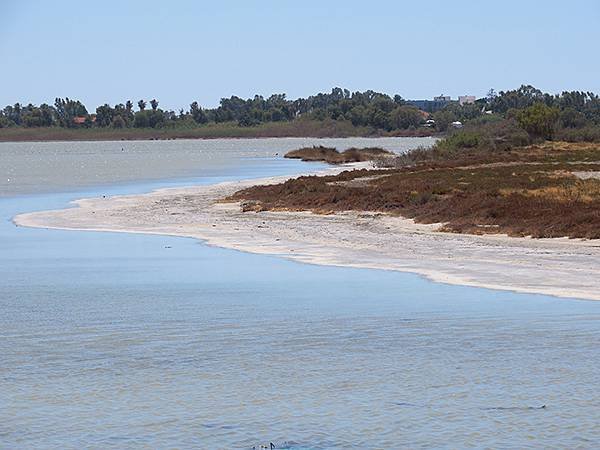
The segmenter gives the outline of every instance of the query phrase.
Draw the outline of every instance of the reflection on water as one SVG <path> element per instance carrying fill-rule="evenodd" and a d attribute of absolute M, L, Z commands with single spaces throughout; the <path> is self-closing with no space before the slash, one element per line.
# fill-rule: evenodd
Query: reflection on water
<path fill-rule="evenodd" d="M 380 271 L 312 266 L 275 258 L 208 247 L 194 240 L 169 237 L 14 228 L 8 219 L 17 212 L 64 205 L 73 194 L 0 200 L 0 400 L 0 448 L 249 448 L 270 442 L 296 449 L 382 448 L 599 448 L 600 396 L 597 391 L 600 355 L 600 303 L 433 284 L 414 275 Z M 256 175 L 282 168 L 262 166 Z M 148 190 L 140 185 L 121 190 Z"/>

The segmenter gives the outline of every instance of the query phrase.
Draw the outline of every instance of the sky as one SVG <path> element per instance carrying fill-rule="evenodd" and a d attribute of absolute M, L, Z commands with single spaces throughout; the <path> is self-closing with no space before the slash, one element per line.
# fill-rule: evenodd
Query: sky
<path fill-rule="evenodd" d="M 546 92 L 557 93 L 567 89 L 600 92 L 600 0 L 442 1 L 326 0 L 278 1 L 201 1 L 107 0 L 90 2 L 79 0 L 0 0 L 0 104 L 53 102 L 55 96 L 82 100 L 91 111 L 101 104 L 156 98 L 165 109 L 187 108 L 194 99 L 207 108 L 217 106 L 220 98 L 235 95 L 245 98 L 259 94 L 286 93 L 289 98 L 304 97 L 339 86 L 353 91 L 370 89 L 410 99 L 423 99 L 442 94 L 484 96 L 491 87 L 498 91 L 517 88 L 522 84 L 531 84 Z"/>

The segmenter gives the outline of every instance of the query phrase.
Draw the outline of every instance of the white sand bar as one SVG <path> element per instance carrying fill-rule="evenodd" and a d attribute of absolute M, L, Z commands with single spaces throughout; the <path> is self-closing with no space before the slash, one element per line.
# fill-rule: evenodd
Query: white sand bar
<path fill-rule="evenodd" d="M 145 233 L 192 237 L 204 240 L 211 245 L 256 253 L 277 255 L 308 263 L 394 270 L 420 274 L 438 282 L 577 298 L 600 300 L 600 240 L 510 238 L 497 235 L 478 236 L 437 232 L 438 226 L 416 224 L 411 220 L 376 214 L 345 213 L 332 215 L 288 212 L 241 212 L 238 204 L 223 204 L 216 201 L 250 185 L 280 182 L 289 177 L 275 177 L 267 179 L 222 183 L 216 185 L 163 189 L 146 194 L 77 200 L 75 208 L 22 214 L 13 219 L 18 226 L 80 230 Z"/>

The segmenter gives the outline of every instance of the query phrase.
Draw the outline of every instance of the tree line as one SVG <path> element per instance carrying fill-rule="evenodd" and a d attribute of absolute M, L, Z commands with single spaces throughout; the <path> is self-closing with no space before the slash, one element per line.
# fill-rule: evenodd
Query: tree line
<path fill-rule="evenodd" d="M 392 96 L 374 91 L 354 92 L 336 87 L 329 93 L 320 93 L 306 98 L 288 99 L 285 94 L 274 94 L 266 98 L 259 95 L 246 99 L 235 96 L 222 98 L 217 108 L 204 108 L 196 101 L 192 102 L 187 110 L 174 111 L 161 109 L 157 100 L 139 100 L 135 104 L 130 100 L 113 106 L 105 104 L 98 107 L 91 113 L 81 101 L 67 98 L 56 98 L 53 104 L 29 105 L 13 104 L 0 110 L 0 127 L 56 127 L 139 128 L 190 127 L 213 123 L 231 122 L 244 127 L 271 122 L 292 121 L 301 118 L 320 120 L 348 121 L 353 125 L 391 132 L 412 129 L 422 126 L 426 119 L 433 118 L 437 131 L 444 131 L 455 121 L 467 122 L 491 114 L 504 117 L 517 117 L 519 112 L 536 105 L 537 114 L 546 114 L 561 127 L 576 128 L 600 125 L 600 97 L 594 93 L 575 91 L 552 94 L 545 93 L 531 86 L 522 86 L 517 89 L 497 93 L 493 90 L 472 104 L 461 105 L 457 102 L 450 102 L 446 107 L 430 116 L 408 103 L 399 95 Z"/>

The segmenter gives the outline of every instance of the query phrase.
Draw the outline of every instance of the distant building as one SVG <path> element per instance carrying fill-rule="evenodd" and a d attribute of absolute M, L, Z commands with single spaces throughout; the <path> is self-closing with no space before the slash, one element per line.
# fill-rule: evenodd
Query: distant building
<path fill-rule="evenodd" d="M 471 104 L 475 103 L 477 97 L 469 95 L 463 95 L 465 96 L 460 96 L 458 97 L 458 101 L 461 106 L 467 104 Z"/>
<path fill-rule="evenodd" d="M 93 123 L 97 120 L 96 119 L 95 115 L 90 115 L 92 116 L 79 116 L 73 117 L 73 119 L 72 120 L 74 124 L 79 125 L 85 124 L 88 119 Z"/>
<path fill-rule="evenodd" d="M 414 106 L 421 110 L 426 112 L 431 113 L 435 112 L 444 108 L 453 102 L 450 96 L 445 96 L 441 95 L 436 97 L 432 100 L 407 100 L 406 103 Z"/>
<path fill-rule="evenodd" d="M 438 111 L 453 103 L 459 103 L 461 106 L 467 104 L 472 104 L 476 102 L 476 97 L 469 95 L 459 96 L 457 100 L 452 100 L 451 96 L 447 96 L 442 94 L 443 95 L 436 96 L 431 100 L 407 100 L 406 103 L 415 106 L 421 110 L 426 112 L 431 113 Z"/>

